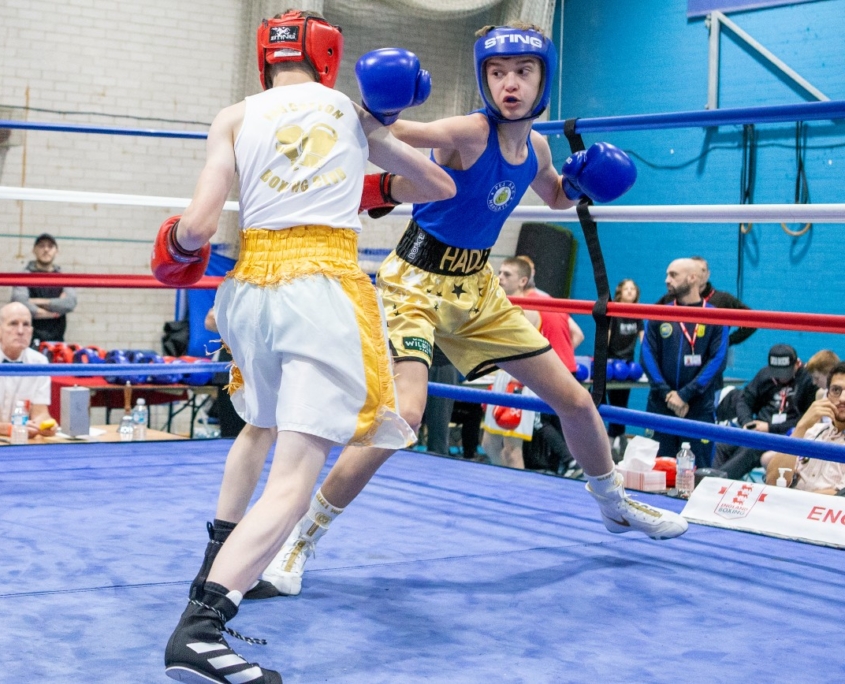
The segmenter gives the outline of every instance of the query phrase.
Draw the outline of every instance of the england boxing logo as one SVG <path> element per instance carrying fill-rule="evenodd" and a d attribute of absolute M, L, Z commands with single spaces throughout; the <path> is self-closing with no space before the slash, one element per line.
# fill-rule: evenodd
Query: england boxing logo
<path fill-rule="evenodd" d="M 511 202 L 516 192 L 516 185 L 511 181 L 508 180 L 500 182 L 493 186 L 488 195 L 487 202 L 487 206 L 491 211 L 498 212 L 506 208 Z"/>
<path fill-rule="evenodd" d="M 715 514 L 725 519 L 735 519 L 747 517 L 757 503 L 764 503 L 766 496 L 764 485 L 755 485 L 743 482 L 735 482 L 729 485 L 721 487 L 719 493 L 723 496 L 714 510 Z"/>

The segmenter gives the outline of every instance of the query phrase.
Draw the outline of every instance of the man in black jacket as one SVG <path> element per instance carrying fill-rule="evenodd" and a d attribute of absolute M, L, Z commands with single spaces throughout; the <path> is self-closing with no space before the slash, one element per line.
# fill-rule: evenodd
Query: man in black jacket
<path fill-rule="evenodd" d="M 698 264 L 702 271 L 700 283 L 700 295 L 705 302 L 716 308 L 743 310 L 750 310 L 750 308 L 737 298 L 729 293 L 724 291 L 716 290 L 709 281 L 710 273 L 708 262 L 702 256 L 694 256 L 689 258 Z M 728 341 L 729 346 L 737 345 L 745 341 L 755 332 L 757 328 L 740 327 L 729 334 Z M 673 297 L 667 293 L 659 300 L 657 304 L 666 304 L 671 302 Z M 720 380 L 717 386 L 721 386 Z"/>
<path fill-rule="evenodd" d="M 39 286 L 33 287 L 17 286 L 12 289 L 11 301 L 23 303 L 31 312 L 33 332 L 32 346 L 37 349 L 40 342 L 48 341 L 63 342 L 67 323 L 67 314 L 73 311 L 78 303 L 75 288 Z M 51 234 L 43 233 L 36 238 L 33 249 L 35 259 L 27 264 L 26 271 L 32 273 L 59 273 L 60 269 L 54 262 L 58 249 L 57 242 Z"/>
<path fill-rule="evenodd" d="M 796 425 L 798 421 L 814 401 L 817 389 L 792 346 L 778 343 L 769 350 L 768 365 L 760 370 L 744 389 L 737 403 L 737 423 L 746 429 L 775 434 L 785 434 Z M 740 479 L 760 464 L 760 460 L 763 450 L 718 443 L 713 466 L 727 473 L 728 478 Z"/>

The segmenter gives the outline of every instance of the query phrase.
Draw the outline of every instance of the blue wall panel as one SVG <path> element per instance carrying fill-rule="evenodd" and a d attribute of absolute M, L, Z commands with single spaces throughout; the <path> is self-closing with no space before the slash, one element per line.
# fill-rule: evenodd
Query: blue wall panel
<path fill-rule="evenodd" d="M 687 19 L 685 0 L 603 0 L 565 0 L 563 45 L 559 45 L 563 68 L 562 89 L 553 93 L 551 118 L 591 117 L 704 109 L 707 97 L 708 32 L 702 19 Z M 600 229 L 611 286 L 626 276 L 634 278 L 642 288 L 644 302 L 652 303 L 664 293 L 664 269 L 673 258 L 698 254 L 710 261 L 713 286 L 736 294 L 738 262 L 742 260 L 741 298 L 754 309 L 844 314 L 845 278 L 836 277 L 844 225 L 818 223 L 804 237 L 790 237 L 776 224 L 755 224 L 738 256 L 738 226 L 723 224 L 603 224 Z M 685 129 L 598 134 L 584 138 L 587 145 L 602 138 L 634 153 L 639 173 L 637 184 L 618 204 L 736 204 L 740 197 L 742 127 L 727 126 L 717 129 Z M 845 0 L 824 1 L 732 14 L 728 17 L 830 98 L 845 101 Z M 749 107 L 813 101 L 809 95 L 790 83 L 724 28 L 721 39 L 720 108 Z M 845 121 L 807 123 L 806 173 L 812 202 L 845 203 Z M 793 203 L 796 172 L 793 123 L 758 126 L 758 155 L 755 203 Z M 804 361 L 820 348 L 831 348 L 845 358 L 845 338 L 833 335 L 762 330 L 733 351 L 727 375 L 749 378 L 765 363 L 768 346 L 783 341 L 794 344 Z M 595 290 L 586 249 L 580 249 L 573 287 L 573 298 L 594 299 Z M 561 135 L 549 138 L 557 165 L 568 155 L 568 145 Z M 577 317 L 588 336 L 579 352 L 586 353 L 594 343 L 590 318 Z M 556 22 L 560 20 L 561 6 L 558 2 Z"/>

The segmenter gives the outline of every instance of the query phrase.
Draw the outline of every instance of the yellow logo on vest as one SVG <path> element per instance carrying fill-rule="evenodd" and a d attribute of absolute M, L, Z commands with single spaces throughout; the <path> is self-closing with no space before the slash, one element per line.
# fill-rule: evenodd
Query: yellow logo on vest
<path fill-rule="evenodd" d="M 275 133 L 276 143 L 276 150 L 290 159 L 292 171 L 302 167 L 317 169 L 325 164 L 326 158 L 335 145 L 338 139 L 338 134 L 334 129 L 324 123 L 319 123 L 311 128 L 306 134 L 301 127 L 294 125 L 287 126 L 277 129 Z"/>
<path fill-rule="evenodd" d="M 705 335 L 706 331 L 706 325 L 701 323 L 696 325 L 696 336 L 698 337 L 702 337 Z"/>
<path fill-rule="evenodd" d="M 673 330 L 672 324 L 668 322 L 665 322 L 660 324 L 659 330 L 661 337 L 665 339 L 671 337 Z"/>
<path fill-rule="evenodd" d="M 296 171 L 302 168 L 319 169 L 325 164 L 338 139 L 337 131 L 321 123 L 314 126 L 305 134 L 300 126 L 292 125 L 277 129 L 275 133 L 275 146 L 277 151 L 287 157 L 291 164 L 291 171 Z M 279 193 L 286 191 L 293 193 L 302 193 L 312 189 L 341 183 L 347 177 L 342 167 L 337 167 L 294 182 L 282 179 L 273 169 L 267 169 L 260 177 L 261 181 L 267 183 L 269 188 Z"/>

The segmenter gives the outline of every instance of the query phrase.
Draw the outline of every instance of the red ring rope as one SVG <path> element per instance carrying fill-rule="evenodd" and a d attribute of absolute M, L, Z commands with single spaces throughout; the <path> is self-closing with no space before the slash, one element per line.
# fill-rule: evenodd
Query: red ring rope
<path fill-rule="evenodd" d="M 840 333 L 845 333 L 845 316 L 828 314 L 792 313 L 752 310 L 738 310 L 711 308 L 680 308 L 669 306 L 608 302 L 607 313 L 611 317 L 639 318 L 651 320 L 697 322 L 746 327 Z M 512 302 L 526 309 L 583 314 L 592 314 L 594 303 L 590 301 L 544 298 L 526 298 L 512 297 Z"/>
<path fill-rule="evenodd" d="M 164 285 L 150 275 L 132 274 L 128 275 L 102 274 L 34 273 L 0 273 L 0 285 L 35 287 L 41 286 L 54 287 L 128 288 L 141 289 L 177 289 L 170 286 Z M 190 289 L 216 289 L 224 278 L 217 276 L 205 276 Z"/>
<path fill-rule="evenodd" d="M 681 310 L 671 306 L 608 302 L 607 315 L 614 317 L 639 318 L 652 320 L 698 322 L 723 325 L 833 333 L 845 334 L 845 316 L 829 314 L 791 313 L 754 310 L 738 310 L 711 308 L 685 308 Z M 109 288 L 166 289 L 170 287 L 160 283 L 152 276 L 137 274 L 126 275 L 106 274 L 80 274 L 0 273 L 0 285 L 11 286 L 49 286 Z M 594 305 L 592 301 L 566 299 L 513 297 L 510 301 L 526 309 L 591 315 Z M 205 276 L 190 289 L 215 289 L 222 281 L 223 277 Z"/>

